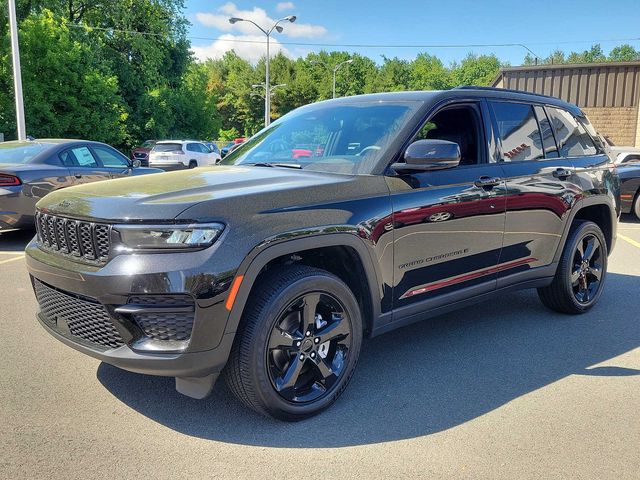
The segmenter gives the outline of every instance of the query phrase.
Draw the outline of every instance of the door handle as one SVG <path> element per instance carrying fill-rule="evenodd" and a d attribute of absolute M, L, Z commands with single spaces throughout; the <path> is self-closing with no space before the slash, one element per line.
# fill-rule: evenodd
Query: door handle
<path fill-rule="evenodd" d="M 481 176 L 481 177 L 474 182 L 474 185 L 478 187 L 485 188 L 492 188 L 499 185 L 501 183 L 502 179 L 498 177 Z"/>
<path fill-rule="evenodd" d="M 561 179 L 566 178 L 572 175 L 572 171 L 568 169 L 562 168 L 557 168 L 557 169 L 553 171 L 552 175 L 557 178 Z"/>

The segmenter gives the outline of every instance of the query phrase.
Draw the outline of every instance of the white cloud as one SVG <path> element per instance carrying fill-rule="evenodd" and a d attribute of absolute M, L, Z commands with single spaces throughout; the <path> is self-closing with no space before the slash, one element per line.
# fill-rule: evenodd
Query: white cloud
<path fill-rule="evenodd" d="M 293 2 L 281 2 L 276 5 L 276 9 L 279 13 L 280 12 L 288 10 L 291 10 L 295 8 L 295 6 Z"/>
<path fill-rule="evenodd" d="M 221 58 L 226 51 L 233 50 L 241 57 L 255 64 L 266 54 L 265 38 L 264 35 L 242 35 L 224 34 L 219 39 L 208 45 L 202 46 L 192 46 L 191 49 L 197 59 L 203 61 L 210 58 L 215 59 Z M 280 52 L 292 58 L 291 52 L 284 48 L 277 39 L 271 37 L 270 44 L 270 52 L 272 56 Z M 250 42 L 261 42 L 259 43 L 248 43 Z"/>
<path fill-rule="evenodd" d="M 256 27 L 248 22 L 238 22 L 232 25 L 228 21 L 230 17 L 238 17 L 251 20 L 263 28 L 269 28 L 274 24 L 277 19 L 271 18 L 264 9 L 258 7 L 254 7 L 250 10 L 240 10 L 233 2 L 229 2 L 219 7 L 216 13 L 196 13 L 196 20 L 203 25 L 214 28 L 224 32 L 238 31 L 242 34 L 247 35 L 251 35 L 256 33 Z M 283 34 L 292 38 L 315 38 L 323 36 L 327 34 L 327 29 L 323 26 L 296 22 L 292 23 L 285 22 L 281 24 L 284 28 Z"/>

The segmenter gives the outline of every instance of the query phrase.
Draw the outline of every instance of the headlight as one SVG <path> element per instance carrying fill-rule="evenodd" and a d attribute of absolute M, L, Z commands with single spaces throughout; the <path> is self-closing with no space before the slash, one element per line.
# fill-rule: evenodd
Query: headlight
<path fill-rule="evenodd" d="M 114 226 L 114 230 L 120 235 L 120 245 L 117 250 L 179 250 L 205 248 L 213 244 L 223 231 L 224 225 L 216 223 L 204 224 L 153 226 L 123 225 Z"/>

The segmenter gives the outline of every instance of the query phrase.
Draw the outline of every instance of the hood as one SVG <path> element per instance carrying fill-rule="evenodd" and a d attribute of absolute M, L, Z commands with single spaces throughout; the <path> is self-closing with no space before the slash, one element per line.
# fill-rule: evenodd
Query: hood
<path fill-rule="evenodd" d="M 47 212 L 77 218 L 113 221 L 160 220 L 173 220 L 187 209 L 203 202 L 214 201 L 224 202 L 231 201 L 236 204 L 246 198 L 255 198 L 255 194 L 278 192 L 348 182 L 352 177 L 344 175 L 329 174 L 282 168 L 230 166 L 215 166 L 175 172 L 104 181 L 76 186 L 53 192 L 37 203 L 37 208 Z"/>

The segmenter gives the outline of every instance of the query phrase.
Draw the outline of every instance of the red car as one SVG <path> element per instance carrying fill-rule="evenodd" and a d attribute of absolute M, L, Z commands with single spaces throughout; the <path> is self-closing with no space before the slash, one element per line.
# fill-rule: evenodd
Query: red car
<path fill-rule="evenodd" d="M 131 159 L 140 161 L 142 166 L 148 167 L 149 153 L 154 146 L 157 142 L 157 140 L 147 140 L 141 145 L 132 149 L 131 154 Z"/>

